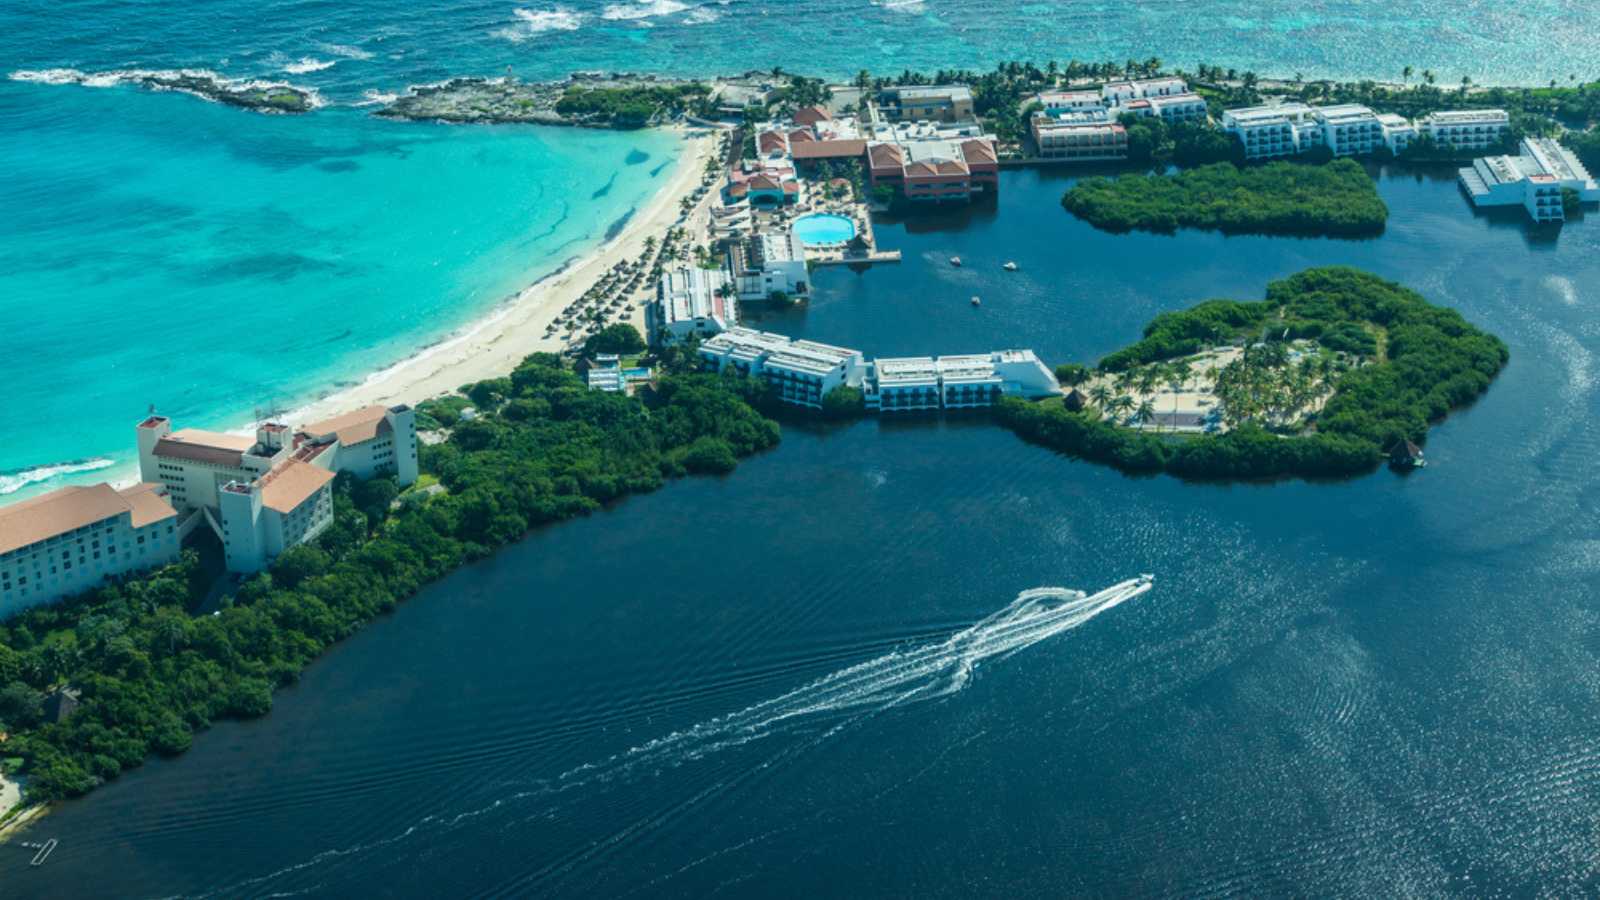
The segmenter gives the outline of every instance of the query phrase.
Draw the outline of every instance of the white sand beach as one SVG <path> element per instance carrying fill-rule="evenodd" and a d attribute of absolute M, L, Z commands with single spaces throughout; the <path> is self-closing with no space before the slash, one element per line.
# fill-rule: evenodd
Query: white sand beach
<path fill-rule="evenodd" d="M 699 186 L 708 156 L 717 151 L 717 131 L 685 130 L 685 146 L 666 185 L 637 212 L 620 233 L 562 271 L 524 288 L 515 299 L 439 344 L 372 376 L 356 387 L 338 392 L 287 414 L 286 420 L 293 423 L 313 421 L 372 404 L 414 403 L 452 391 L 465 384 L 509 373 L 524 357 L 534 352 L 562 350 L 560 335 L 545 337 L 546 327 L 617 262 L 641 257 L 647 237 L 660 240 L 682 215 L 681 202 Z M 700 219 L 714 193 L 709 193 L 689 218 Z M 642 323 L 642 311 L 634 316 L 635 323 Z"/>

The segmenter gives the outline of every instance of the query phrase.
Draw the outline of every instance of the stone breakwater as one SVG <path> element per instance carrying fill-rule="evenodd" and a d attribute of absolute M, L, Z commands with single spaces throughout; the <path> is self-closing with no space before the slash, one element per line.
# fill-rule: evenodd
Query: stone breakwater
<path fill-rule="evenodd" d="M 415 86 L 374 114 L 381 117 L 414 120 L 428 120 L 461 123 L 507 123 L 574 124 L 554 108 L 566 90 L 566 83 L 521 82 L 508 78 L 486 78 L 462 77 L 430 85 Z"/>

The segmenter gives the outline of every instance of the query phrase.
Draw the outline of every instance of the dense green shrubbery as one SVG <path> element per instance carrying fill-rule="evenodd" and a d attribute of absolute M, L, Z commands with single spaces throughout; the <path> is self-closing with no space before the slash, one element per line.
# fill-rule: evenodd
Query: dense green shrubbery
<path fill-rule="evenodd" d="M 571 86 L 556 103 L 556 111 L 564 115 L 623 128 L 639 128 L 647 126 L 659 116 L 677 114 L 693 106 L 695 102 L 709 94 L 709 88 L 704 84 L 693 83 L 684 85 L 666 85 L 619 87 L 595 87 Z"/>
<path fill-rule="evenodd" d="M 1099 228 L 1118 232 L 1138 229 L 1170 233 L 1180 227 L 1220 230 L 1229 233 L 1298 234 L 1356 237 L 1382 233 L 1388 213 L 1371 177 L 1353 160 L 1340 160 L 1322 166 L 1283 162 L 1241 168 L 1228 163 L 1218 163 L 1167 175 L 1126 174 L 1115 178 L 1093 177 L 1081 180 L 1063 196 L 1065 208 Z"/>
<path fill-rule="evenodd" d="M 1189 478 L 1224 479 L 1290 476 L 1323 477 L 1352 475 L 1376 467 L 1387 449 L 1402 439 L 1423 443 L 1428 424 L 1480 396 L 1510 357 L 1502 341 L 1468 324 L 1455 310 L 1434 306 L 1409 289 L 1352 268 L 1332 267 L 1309 270 L 1269 285 L 1264 302 L 1208 301 L 1188 311 L 1162 314 L 1147 327 L 1143 341 L 1105 357 L 1100 368 L 1111 371 L 1194 352 L 1206 345 L 1264 330 L 1268 339 L 1308 336 L 1365 349 L 1366 363 L 1343 374 L 1318 418 L 1315 432 L 1285 438 L 1249 424 L 1220 435 L 1165 438 L 1111 424 L 1094 411 L 1073 413 L 1057 402 L 1033 404 L 1007 398 L 996 411 L 1000 422 L 1028 440 L 1131 472 L 1167 472 Z M 1375 331 L 1384 335 L 1381 358 Z"/>
<path fill-rule="evenodd" d="M 592 357 L 598 354 L 615 354 L 624 355 L 642 353 L 646 348 L 646 343 L 635 326 L 625 322 L 618 322 L 606 326 L 587 339 L 584 344 L 583 351 L 585 355 Z"/>
<path fill-rule="evenodd" d="M 0 626 L 0 717 L 14 730 L 5 755 L 22 757 L 31 800 L 77 795 L 143 761 L 151 753 L 181 753 L 194 732 L 221 718 L 260 716 L 270 710 L 272 688 L 293 682 L 309 661 L 428 583 L 545 523 L 581 515 L 625 494 L 656 489 L 665 478 L 692 472 L 727 472 L 743 456 L 772 447 L 780 439 L 777 425 L 754 410 L 765 389 L 753 383 L 707 375 L 667 375 L 640 399 L 588 390 L 552 355 L 535 355 L 487 390 L 472 389 L 483 416 L 458 424 L 448 443 L 424 448 L 423 465 L 449 491 L 443 495 L 406 494 L 396 509 L 393 481 L 338 482 L 334 524 L 312 544 L 293 549 L 239 589 L 235 602 L 215 616 L 190 614 L 211 583 L 191 550 L 181 562 L 62 604 L 31 609 Z M 45 687 L 64 682 L 82 689 L 81 707 L 62 724 L 43 724 L 38 702 Z"/>

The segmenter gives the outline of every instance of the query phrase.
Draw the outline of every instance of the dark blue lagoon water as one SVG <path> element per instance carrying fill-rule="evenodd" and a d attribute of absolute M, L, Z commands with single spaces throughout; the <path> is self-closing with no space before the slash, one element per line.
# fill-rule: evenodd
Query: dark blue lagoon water
<path fill-rule="evenodd" d="M 1258 297 L 1266 281 L 1315 263 L 1352 262 L 1405 281 L 1507 339 L 1514 359 L 1485 398 L 1432 433 L 1427 471 L 1333 484 L 1194 485 L 1167 478 L 1130 478 L 1027 445 L 975 417 L 786 428 L 782 445 L 723 479 L 691 479 L 531 538 L 434 586 L 312 667 L 264 721 L 213 728 L 180 760 L 153 763 L 50 815 L 33 833 L 63 840 L 48 866 L 29 871 L 21 853 L 0 853 L 0 892 L 8 896 L 886 896 L 1594 894 L 1600 762 L 1596 374 L 1600 234 L 1592 220 L 1538 239 L 1518 224 L 1475 217 L 1446 178 L 1390 173 L 1380 186 L 1394 213 L 1386 235 L 1368 242 L 1097 234 L 1059 210 L 1060 177 L 1010 171 L 997 209 L 879 226 L 880 243 L 907 251 L 903 266 L 822 273 L 809 308 L 763 319 L 764 326 L 884 353 L 953 352 L 1023 344 L 1054 359 L 1088 359 L 1131 338 L 1150 314 L 1210 296 Z M 1145 570 L 1158 576 L 1154 591 L 1065 630 L 1021 627 L 999 654 L 945 642 L 1043 584 L 1095 589 Z"/>

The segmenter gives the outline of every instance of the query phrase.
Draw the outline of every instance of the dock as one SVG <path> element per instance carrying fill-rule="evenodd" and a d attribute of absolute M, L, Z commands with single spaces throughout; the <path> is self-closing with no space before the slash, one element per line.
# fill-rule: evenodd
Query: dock
<path fill-rule="evenodd" d="M 808 254 L 807 261 L 818 266 L 894 263 L 902 261 L 902 254 L 900 250 L 875 250 L 865 254 L 833 256 L 813 255 Z"/>
<path fill-rule="evenodd" d="M 29 865 L 33 867 L 41 866 L 56 848 L 59 842 L 54 837 L 42 843 L 28 842 L 22 842 L 20 846 L 37 851 L 31 860 Z"/>

